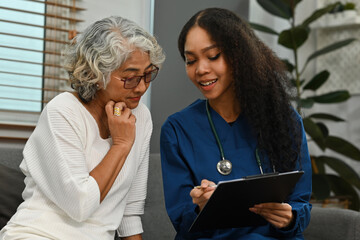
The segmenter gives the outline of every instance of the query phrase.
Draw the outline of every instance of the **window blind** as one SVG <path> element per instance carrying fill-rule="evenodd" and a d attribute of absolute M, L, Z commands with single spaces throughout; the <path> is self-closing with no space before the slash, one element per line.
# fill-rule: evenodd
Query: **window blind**
<path fill-rule="evenodd" d="M 66 91 L 70 90 L 67 73 L 61 67 L 61 52 L 66 44 L 77 34 L 76 28 L 76 24 L 82 21 L 76 18 L 78 12 L 86 9 L 76 7 L 76 0 L 0 0 L 0 124 L 22 125 L 26 125 L 37 122 L 37 117 L 47 102 L 60 93 Z"/>

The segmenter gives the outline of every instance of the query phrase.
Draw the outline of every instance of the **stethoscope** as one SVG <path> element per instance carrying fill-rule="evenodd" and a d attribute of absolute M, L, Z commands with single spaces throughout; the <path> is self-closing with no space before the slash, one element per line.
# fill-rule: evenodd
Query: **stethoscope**
<path fill-rule="evenodd" d="M 224 151 L 216 130 L 209 110 L 209 103 L 207 99 L 206 101 L 206 110 L 208 119 L 213 133 L 215 137 L 220 151 L 221 159 L 217 164 L 217 170 L 220 174 L 224 175 L 228 175 L 231 173 L 232 169 L 232 164 L 230 160 L 225 159 Z M 255 154 L 256 160 L 260 170 L 260 173 L 263 174 L 263 171 L 260 159 L 258 146 L 257 148 L 256 146 Z"/>

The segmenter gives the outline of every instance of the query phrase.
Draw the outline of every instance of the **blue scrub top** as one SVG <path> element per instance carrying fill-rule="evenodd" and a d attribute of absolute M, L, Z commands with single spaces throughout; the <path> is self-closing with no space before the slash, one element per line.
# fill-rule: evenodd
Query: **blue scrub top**
<path fill-rule="evenodd" d="M 219 148 L 207 118 L 205 100 L 197 100 L 185 109 L 170 116 L 162 126 L 160 140 L 162 171 L 166 208 L 177 234 L 175 239 L 276 239 L 280 238 L 291 239 L 303 239 L 302 233 L 310 221 L 311 204 L 309 202 L 311 194 L 311 165 L 307 145 L 306 137 L 300 116 L 296 113 L 302 128 L 301 165 L 305 173 L 298 182 L 293 192 L 288 198 L 288 202 L 292 207 L 295 217 L 295 223 L 291 229 L 277 229 L 269 224 L 263 226 L 216 230 L 192 233 L 187 232 L 197 215 L 196 207 L 189 194 L 193 187 L 201 184 L 202 179 L 207 179 L 215 182 L 239 178 L 250 175 L 261 174 L 255 156 L 255 151 L 257 144 L 256 137 L 252 134 L 250 126 L 245 117 L 241 114 L 235 122 L 231 124 L 227 123 L 219 114 L 210 107 L 210 113 L 224 150 L 225 158 L 231 161 L 233 166 L 232 172 L 226 176 L 222 175 L 217 171 L 216 166 L 221 157 Z M 267 159 L 263 159 L 262 164 L 263 172 L 273 172 L 272 167 Z"/>

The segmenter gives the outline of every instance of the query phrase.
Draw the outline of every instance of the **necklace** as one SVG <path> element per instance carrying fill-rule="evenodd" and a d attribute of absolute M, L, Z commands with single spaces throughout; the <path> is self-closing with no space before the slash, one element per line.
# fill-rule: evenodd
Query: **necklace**
<path fill-rule="evenodd" d="M 231 173 L 232 169 L 232 164 L 230 160 L 225 159 L 224 151 L 216 130 L 209 110 L 209 103 L 207 99 L 206 102 L 206 110 L 208 119 L 213 133 L 220 151 L 221 159 L 217 164 L 217 170 L 220 174 L 224 175 L 228 175 Z M 258 147 L 256 147 L 255 154 L 256 160 L 260 170 L 260 173 L 263 174 L 263 171 L 260 159 Z"/>

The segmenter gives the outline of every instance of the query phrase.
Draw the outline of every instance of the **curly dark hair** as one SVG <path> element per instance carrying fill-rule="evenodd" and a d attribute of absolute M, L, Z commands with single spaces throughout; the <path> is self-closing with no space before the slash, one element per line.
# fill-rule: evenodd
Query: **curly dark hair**
<path fill-rule="evenodd" d="M 192 27 L 198 26 L 207 31 L 211 39 L 215 42 L 222 52 L 228 65 L 231 69 L 233 74 L 235 92 L 241 108 L 242 112 L 252 126 L 254 134 L 257 136 L 258 144 L 262 157 L 266 154 L 277 171 L 286 171 L 293 170 L 296 166 L 297 159 L 300 159 L 301 137 L 301 130 L 297 115 L 293 107 L 291 106 L 290 97 L 291 90 L 287 73 L 285 66 L 281 60 L 260 40 L 257 37 L 247 23 L 234 13 L 228 10 L 219 8 L 209 8 L 198 12 L 185 24 L 178 38 L 178 48 L 183 59 L 185 60 L 184 50 L 187 34 Z"/>

